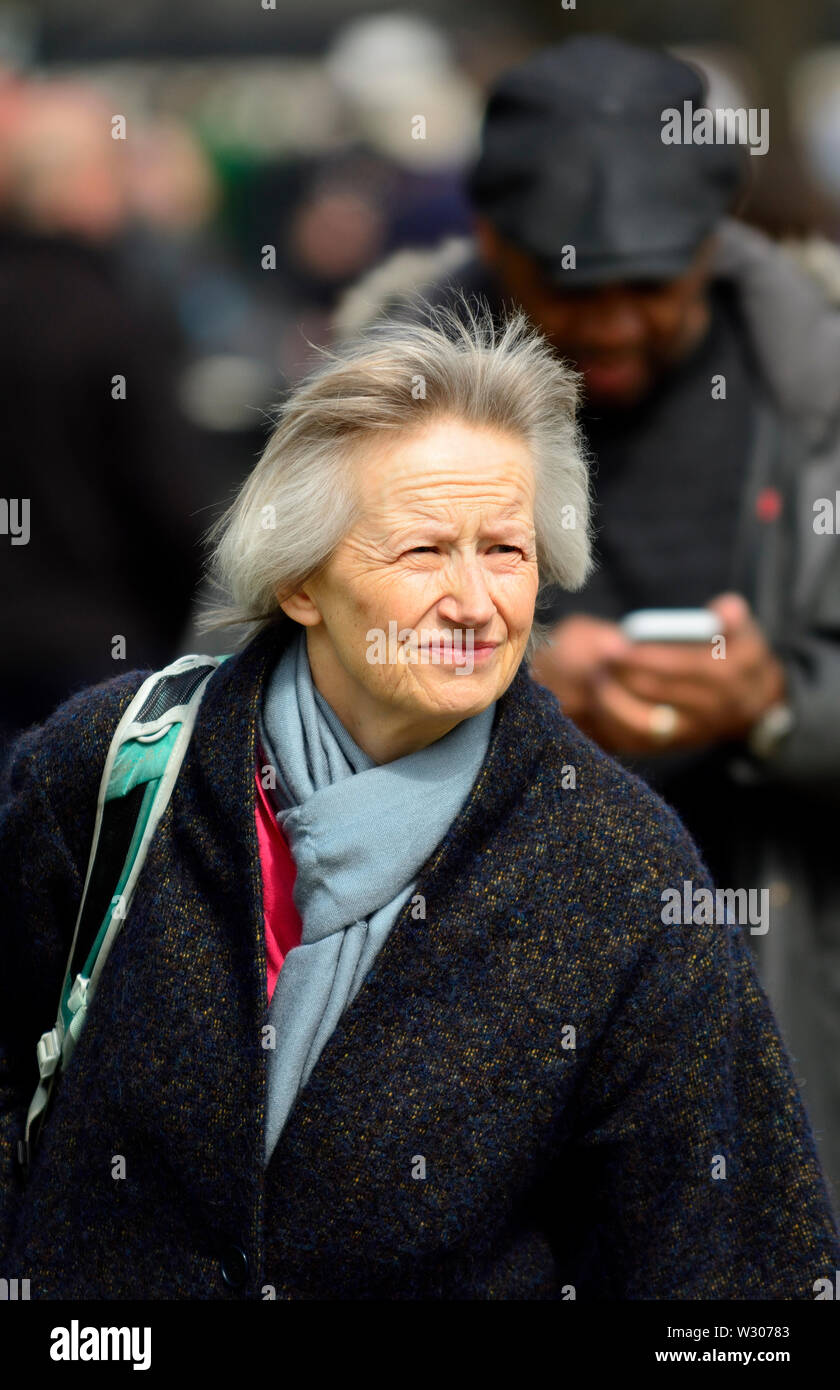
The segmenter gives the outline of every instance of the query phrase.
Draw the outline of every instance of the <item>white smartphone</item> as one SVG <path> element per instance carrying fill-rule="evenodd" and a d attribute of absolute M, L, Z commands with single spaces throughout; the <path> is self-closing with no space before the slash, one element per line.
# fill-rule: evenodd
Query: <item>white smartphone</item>
<path fill-rule="evenodd" d="M 619 625 L 628 639 L 636 642 L 705 643 L 721 632 L 721 620 L 716 614 L 705 608 L 643 609 L 632 612 L 624 617 Z"/>

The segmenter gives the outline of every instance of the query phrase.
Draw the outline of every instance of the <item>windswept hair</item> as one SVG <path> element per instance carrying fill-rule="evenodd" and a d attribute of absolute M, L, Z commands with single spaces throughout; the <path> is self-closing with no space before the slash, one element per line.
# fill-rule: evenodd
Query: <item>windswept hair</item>
<path fill-rule="evenodd" d="M 507 432 L 525 441 L 534 463 L 536 548 L 541 591 L 550 584 L 574 591 L 584 584 L 592 565 L 588 466 L 576 417 L 579 379 L 520 310 L 512 306 L 496 321 L 485 300 L 459 295 L 451 306 L 434 306 L 417 293 L 410 302 L 423 318 L 380 317 L 360 334 L 332 349 L 319 349 L 325 360 L 291 391 L 280 408 L 275 427 L 260 460 L 231 505 L 205 535 L 211 550 L 208 573 L 228 601 L 204 613 L 198 624 L 203 632 L 231 624 L 247 624 L 245 641 L 280 616 L 279 600 L 296 592 L 327 563 L 363 508 L 352 463 L 364 446 L 387 431 L 408 434 L 446 417 Z M 526 654 L 529 658 L 549 629 L 535 622 Z"/>

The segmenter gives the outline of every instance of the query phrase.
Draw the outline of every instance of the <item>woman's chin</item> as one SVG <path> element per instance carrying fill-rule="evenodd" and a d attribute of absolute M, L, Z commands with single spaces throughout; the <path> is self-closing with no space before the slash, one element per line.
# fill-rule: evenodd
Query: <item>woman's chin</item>
<path fill-rule="evenodd" d="M 456 712 L 463 718 L 479 713 L 500 696 L 509 683 L 507 662 L 504 668 L 469 667 L 449 662 L 430 667 L 418 681 L 416 689 L 417 702 L 429 716 Z"/>

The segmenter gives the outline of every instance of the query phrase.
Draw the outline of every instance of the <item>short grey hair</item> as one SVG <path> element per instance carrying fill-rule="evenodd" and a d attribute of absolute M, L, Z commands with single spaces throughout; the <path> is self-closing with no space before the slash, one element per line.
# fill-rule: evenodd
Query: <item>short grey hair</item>
<path fill-rule="evenodd" d="M 445 417 L 517 435 L 530 450 L 535 470 L 535 526 L 540 596 L 549 584 L 573 591 L 582 587 L 592 569 L 591 504 L 588 464 L 577 420 L 580 376 L 561 360 L 523 312 L 512 307 L 496 319 L 483 298 L 458 296 L 454 304 L 434 306 L 415 294 L 422 318 L 380 317 L 360 334 L 332 349 L 319 349 L 325 358 L 284 400 L 265 451 L 231 505 L 209 530 L 205 538 L 212 550 L 207 572 L 227 600 L 199 617 L 198 626 L 203 633 L 230 624 L 244 624 L 244 642 L 282 615 L 278 595 L 286 599 L 324 567 L 362 512 L 363 501 L 355 484 L 352 462 L 366 443 L 388 431 L 409 434 Z M 525 654 L 529 660 L 551 626 L 535 621 Z"/>

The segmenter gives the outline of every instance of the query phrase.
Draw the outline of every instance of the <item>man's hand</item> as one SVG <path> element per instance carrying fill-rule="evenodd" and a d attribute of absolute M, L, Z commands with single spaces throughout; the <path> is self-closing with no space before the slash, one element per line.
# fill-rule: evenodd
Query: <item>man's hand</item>
<path fill-rule="evenodd" d="M 553 629 L 551 645 L 538 648 L 531 667 L 532 677 L 556 695 L 564 712 L 585 732 L 595 739 L 594 722 L 597 712 L 594 691 L 598 680 L 607 674 L 611 663 L 630 654 L 631 645 L 616 624 L 583 615 L 577 615 L 564 620 Z"/>
<path fill-rule="evenodd" d="M 533 677 L 554 691 L 568 715 L 607 751 L 633 753 L 661 752 L 663 748 L 698 747 L 744 737 L 761 714 L 785 697 L 784 670 L 770 649 L 745 600 L 738 594 L 723 594 L 707 606 L 720 617 L 722 643 L 716 640 L 707 644 L 629 643 L 618 626 L 587 618 L 570 618 L 555 628 L 553 647 L 541 651 L 533 667 Z M 666 738 L 660 731 L 663 705 L 671 710 Z"/>

